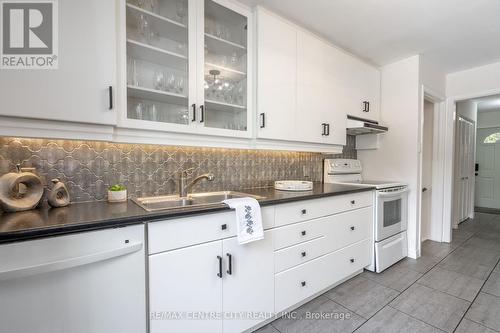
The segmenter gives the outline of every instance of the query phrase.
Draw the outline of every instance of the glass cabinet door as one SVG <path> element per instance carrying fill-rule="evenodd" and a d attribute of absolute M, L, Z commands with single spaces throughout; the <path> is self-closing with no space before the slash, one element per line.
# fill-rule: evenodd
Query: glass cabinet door
<path fill-rule="evenodd" d="M 127 118 L 155 123 L 189 125 L 189 61 L 188 14 L 190 0 L 127 0 L 126 7 L 126 42 L 127 64 Z"/>
<path fill-rule="evenodd" d="M 204 110 L 202 110 L 203 122 L 205 127 L 241 131 L 247 131 L 247 58 L 248 18 L 211 0 L 204 0 L 204 37 L 203 41 L 204 77 L 203 87 L 204 91 Z"/>

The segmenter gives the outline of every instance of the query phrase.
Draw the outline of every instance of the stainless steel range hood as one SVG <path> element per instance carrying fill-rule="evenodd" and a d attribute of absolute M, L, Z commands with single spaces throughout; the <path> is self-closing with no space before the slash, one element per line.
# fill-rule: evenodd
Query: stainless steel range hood
<path fill-rule="evenodd" d="M 354 135 L 375 134 L 384 133 L 388 131 L 388 127 L 382 126 L 377 122 L 353 116 L 347 115 L 347 135 Z"/>

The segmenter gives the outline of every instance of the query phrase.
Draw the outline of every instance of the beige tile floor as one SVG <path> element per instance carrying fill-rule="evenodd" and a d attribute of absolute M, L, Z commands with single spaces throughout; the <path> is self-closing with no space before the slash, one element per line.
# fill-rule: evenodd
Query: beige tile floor
<path fill-rule="evenodd" d="M 367 271 L 326 292 L 298 309 L 299 316 L 295 319 L 280 318 L 257 331 L 259 333 L 312 333 L 351 332 L 379 332 L 383 333 L 400 332 L 500 332 L 500 215 L 476 213 L 476 219 L 462 223 L 453 233 L 453 240 L 451 244 L 427 241 L 422 244 L 422 257 L 416 260 L 408 258 L 394 265 L 379 275 Z M 300 314 L 308 311 L 323 313 L 339 312 L 350 315 L 348 319 L 331 319 L 313 320 L 301 318 Z"/>

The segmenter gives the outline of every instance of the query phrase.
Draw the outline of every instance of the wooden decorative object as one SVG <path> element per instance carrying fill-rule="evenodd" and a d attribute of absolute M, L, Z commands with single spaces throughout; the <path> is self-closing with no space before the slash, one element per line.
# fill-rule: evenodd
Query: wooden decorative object
<path fill-rule="evenodd" d="M 29 210 L 35 208 L 39 203 L 43 195 L 44 189 L 41 179 L 35 174 L 31 172 L 25 172 L 18 167 L 18 172 L 14 172 L 8 173 L 0 177 L 0 204 L 4 211 L 12 212 Z"/>
<path fill-rule="evenodd" d="M 48 202 L 50 206 L 55 207 L 64 207 L 70 204 L 70 197 L 69 192 L 64 183 L 63 183 L 58 179 L 52 179 L 52 182 L 54 185 L 50 192 L 48 196 Z"/>

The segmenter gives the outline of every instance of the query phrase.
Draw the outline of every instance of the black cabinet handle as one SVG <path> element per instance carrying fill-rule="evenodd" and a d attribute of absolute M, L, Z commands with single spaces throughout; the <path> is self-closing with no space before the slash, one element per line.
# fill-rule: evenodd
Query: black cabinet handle
<path fill-rule="evenodd" d="M 367 101 L 363 101 L 363 103 L 364 107 L 363 112 L 369 112 L 369 102 Z"/>
<path fill-rule="evenodd" d="M 302 281 L 301 284 L 302 287 L 306 286 L 306 281 Z"/>
<path fill-rule="evenodd" d="M 260 128 L 265 128 L 266 124 L 265 123 L 265 113 L 260 113 Z"/>
<path fill-rule="evenodd" d="M 330 125 L 329 123 L 325 123 L 325 134 L 323 135 L 328 136 L 330 135 Z"/>
<path fill-rule="evenodd" d="M 301 235 L 304 236 L 306 235 L 306 231 L 305 230 L 301 232 Z"/>
<path fill-rule="evenodd" d="M 232 255 L 228 253 L 227 252 L 228 262 L 228 267 L 227 274 L 232 275 Z"/>
<path fill-rule="evenodd" d="M 351 200 L 351 204 L 353 205 L 357 202 L 355 200 Z"/>
<path fill-rule="evenodd" d="M 307 214 L 307 210 L 306 209 L 302 209 L 301 212 L 302 215 L 306 215 Z"/>
<path fill-rule="evenodd" d="M 350 228 L 353 232 L 355 230 L 355 226 L 351 226 Z"/>
<path fill-rule="evenodd" d="M 192 122 L 195 122 L 196 120 L 196 104 L 192 104 L 192 107 L 191 105 L 193 114 L 192 117 Z"/>
<path fill-rule="evenodd" d="M 200 105 L 200 123 L 203 123 L 204 121 L 204 105 Z"/>
<path fill-rule="evenodd" d="M 301 255 L 302 257 L 306 257 L 306 252 L 302 252 Z"/>
<path fill-rule="evenodd" d="M 223 224 L 222 226 L 221 224 L 221 230 L 226 230 L 227 228 L 227 224 Z"/>
<path fill-rule="evenodd" d="M 222 278 L 222 258 L 221 256 L 217 256 L 219 268 L 219 272 L 217 274 L 218 277 L 221 278 Z"/>
<path fill-rule="evenodd" d="M 350 260 L 351 263 L 354 263 L 355 261 L 354 257 L 353 259 L 352 257 Z"/>
<path fill-rule="evenodd" d="M 113 90 L 112 86 L 109 86 L 108 90 L 109 98 L 109 110 L 112 110 L 114 106 L 113 103 Z"/>
<path fill-rule="evenodd" d="M 327 135 L 327 131 L 326 127 L 327 129 L 327 124 L 325 123 L 320 124 L 322 125 L 322 136 L 326 136 Z"/>

